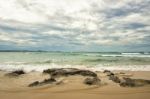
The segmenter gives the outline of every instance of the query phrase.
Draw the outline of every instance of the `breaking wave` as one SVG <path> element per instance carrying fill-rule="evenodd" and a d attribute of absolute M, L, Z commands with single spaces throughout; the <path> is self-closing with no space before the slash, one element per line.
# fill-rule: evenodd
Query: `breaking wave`
<path fill-rule="evenodd" d="M 91 66 L 79 65 L 60 65 L 54 63 L 48 64 L 50 65 L 46 64 L 45 65 L 43 64 L 39 65 L 41 64 L 35 65 L 26 65 L 22 64 L 18 65 L 6 64 L 8 65 L 4 64 L 0 64 L 0 70 L 7 71 L 22 70 L 24 70 L 26 72 L 37 71 L 41 72 L 46 69 L 55 68 L 73 68 L 84 69 L 96 71 L 111 70 L 119 70 L 134 71 L 150 71 L 150 65 L 128 65 L 122 66 L 124 65 L 120 66 L 119 65 L 117 66 L 104 66 L 100 64 L 95 66 Z"/>

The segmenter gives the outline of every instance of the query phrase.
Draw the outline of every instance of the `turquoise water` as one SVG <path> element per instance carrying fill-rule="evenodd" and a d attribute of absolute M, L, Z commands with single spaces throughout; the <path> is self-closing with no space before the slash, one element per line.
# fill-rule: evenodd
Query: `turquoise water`
<path fill-rule="evenodd" d="M 100 67 L 107 68 L 119 68 L 124 67 L 121 69 L 125 68 L 129 68 L 128 69 L 132 67 L 141 69 L 141 65 L 142 67 L 142 69 L 149 69 L 150 61 L 150 54 L 148 53 L 95 53 L 77 52 L 36 52 L 0 52 L 0 69 L 7 69 L 12 68 L 16 66 L 23 66 L 24 68 L 27 67 L 29 68 L 35 66 L 38 68 L 38 66 L 42 67 L 43 66 L 49 67 L 53 66 L 53 68 L 58 67 L 56 66 L 63 67 L 71 67 L 76 68 L 76 66 L 79 67 L 95 68 L 99 68 L 100 70 Z"/>

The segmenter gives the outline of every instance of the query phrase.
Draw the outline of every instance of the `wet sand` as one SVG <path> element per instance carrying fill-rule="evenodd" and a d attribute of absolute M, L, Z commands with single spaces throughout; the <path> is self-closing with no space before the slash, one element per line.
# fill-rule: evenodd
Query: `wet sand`
<path fill-rule="evenodd" d="M 101 80 L 101 84 L 99 86 L 95 85 L 90 85 L 92 86 L 86 85 L 82 82 L 85 78 L 86 77 L 75 75 L 77 76 L 62 77 L 58 78 L 59 80 L 63 82 L 63 83 L 57 85 L 55 84 L 49 84 L 42 86 L 32 87 L 28 87 L 29 84 L 35 81 L 41 81 L 49 77 L 49 75 L 38 72 L 32 72 L 25 74 L 21 75 L 18 77 L 9 77 L 4 75 L 8 72 L 0 71 L 0 99 L 143 99 L 150 99 L 150 85 L 148 85 L 141 87 L 122 87 L 117 83 L 112 82 L 114 81 L 109 80 L 107 75 L 101 72 L 97 72 L 98 76 Z M 140 71 L 136 72 L 132 71 L 114 71 L 114 73 L 124 72 L 126 74 L 119 74 L 119 76 L 124 76 L 133 78 L 137 78 L 150 80 L 150 72 L 146 71 Z"/>

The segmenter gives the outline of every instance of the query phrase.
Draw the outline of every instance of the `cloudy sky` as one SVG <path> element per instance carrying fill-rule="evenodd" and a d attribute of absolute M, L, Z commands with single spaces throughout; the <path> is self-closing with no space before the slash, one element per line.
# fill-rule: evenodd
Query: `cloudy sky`
<path fill-rule="evenodd" d="M 150 51 L 150 0 L 0 0 L 0 50 L 35 50 L 65 51 Z"/>

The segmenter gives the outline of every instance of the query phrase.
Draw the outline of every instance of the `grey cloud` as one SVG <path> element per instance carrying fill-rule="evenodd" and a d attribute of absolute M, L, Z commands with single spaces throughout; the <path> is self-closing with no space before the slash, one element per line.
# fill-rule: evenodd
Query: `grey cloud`
<path fill-rule="evenodd" d="M 107 49 L 112 48 L 114 49 L 118 47 L 118 49 L 127 48 L 129 49 L 132 44 L 138 45 L 135 47 L 145 47 L 149 45 L 149 39 L 150 39 L 149 35 L 150 29 L 148 21 L 143 21 L 146 16 L 147 20 L 149 16 L 150 18 L 150 13 L 148 12 L 150 9 L 149 5 L 150 1 L 148 0 L 140 0 L 140 2 L 136 2 L 132 0 L 126 3 L 127 2 L 121 1 L 125 3 L 124 4 L 115 8 L 110 6 L 114 6 L 108 4 L 105 8 L 101 8 L 98 4 L 94 3 L 89 3 L 90 7 L 91 8 L 87 9 L 86 8 L 79 12 L 66 14 L 64 10 L 58 10 L 55 14 L 51 15 L 47 14 L 48 13 L 43 12 L 42 13 L 43 9 L 37 8 L 36 4 L 26 3 L 21 0 L 17 0 L 17 3 L 26 10 L 35 13 L 40 16 L 41 15 L 48 20 L 44 23 L 24 23 L 20 21 L 14 20 L 8 20 L 0 19 L 0 36 L 8 38 L 0 41 L 4 45 L 0 49 L 3 49 L 10 45 L 10 47 L 15 46 L 17 48 L 21 45 L 17 45 L 17 42 L 20 42 L 24 44 L 32 43 L 22 48 L 30 48 L 32 44 L 33 47 L 43 49 L 58 50 L 62 48 L 62 50 L 72 49 L 72 47 L 76 47 L 75 49 L 79 49 L 78 47 L 82 47 L 81 49 L 87 48 L 93 50 L 94 48 L 101 49 Z M 144 19 L 138 22 L 133 20 L 131 22 L 124 19 L 133 14 L 138 14 Z M 97 27 L 91 31 L 90 28 L 91 26 L 90 23 L 94 24 Z M 45 6 L 40 4 L 39 4 L 40 7 Z M 80 16 L 82 14 L 87 16 Z M 89 48 L 93 46 L 93 49 Z M 78 16 L 76 14 L 76 13 L 80 15 Z M 78 26 L 74 26 L 74 24 L 77 25 Z M 88 16 L 88 18 L 85 17 Z"/>
<path fill-rule="evenodd" d="M 102 9 L 98 9 L 99 7 L 98 5 L 97 8 L 95 6 L 96 4 L 94 6 L 95 9 L 93 10 L 97 12 L 96 13 L 102 14 L 102 12 L 105 16 L 105 18 L 112 18 L 116 17 L 116 18 L 121 16 L 125 17 L 123 16 L 127 16 L 133 13 L 139 13 L 150 14 L 149 12 L 150 6 L 149 7 L 150 1 L 148 0 L 143 0 L 145 1 L 141 0 L 140 2 L 132 1 L 128 2 L 124 5 L 118 8 L 109 8 L 109 4 L 108 7 L 108 8 L 101 10 Z"/>

